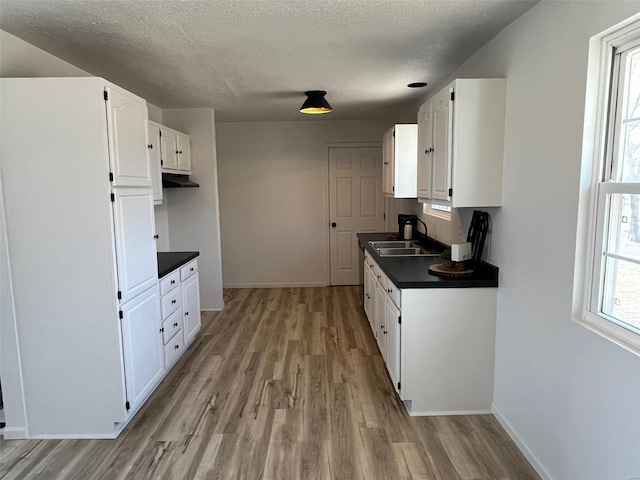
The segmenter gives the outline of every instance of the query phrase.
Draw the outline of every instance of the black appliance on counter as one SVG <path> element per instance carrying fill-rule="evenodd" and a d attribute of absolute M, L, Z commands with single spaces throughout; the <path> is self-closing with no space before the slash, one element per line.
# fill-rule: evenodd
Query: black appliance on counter
<path fill-rule="evenodd" d="M 403 237 L 404 231 L 404 226 L 408 220 L 412 226 L 413 231 L 416 232 L 417 222 L 417 215 L 405 214 L 398 214 L 398 231 L 401 238 Z"/>

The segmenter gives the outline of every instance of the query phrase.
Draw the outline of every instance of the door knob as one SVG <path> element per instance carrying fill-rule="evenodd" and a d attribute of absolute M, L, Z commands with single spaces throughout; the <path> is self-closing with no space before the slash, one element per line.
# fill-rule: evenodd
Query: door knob
<path fill-rule="evenodd" d="M 336 222 L 332 222 L 331 225 L 332 228 L 336 228 L 337 227 L 337 223 Z"/>

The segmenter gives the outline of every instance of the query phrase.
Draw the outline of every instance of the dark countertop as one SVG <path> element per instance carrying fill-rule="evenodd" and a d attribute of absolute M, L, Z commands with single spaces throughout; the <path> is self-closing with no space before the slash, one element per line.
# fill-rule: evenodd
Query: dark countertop
<path fill-rule="evenodd" d="M 199 256 L 199 252 L 195 251 L 190 252 L 157 252 L 158 273 L 158 277 L 162 278 L 176 269 L 187 263 L 191 260 Z"/>
<path fill-rule="evenodd" d="M 395 240 L 401 239 L 397 233 L 358 233 L 359 245 L 368 252 L 396 287 L 403 289 L 410 288 L 459 288 L 482 287 L 498 287 L 498 267 L 492 265 L 485 262 L 479 262 L 471 276 L 457 278 L 453 277 L 442 277 L 431 275 L 428 271 L 429 265 L 443 263 L 438 257 L 381 257 L 368 241 Z M 424 245 L 439 250 L 443 250 L 447 246 L 428 237 Z"/>

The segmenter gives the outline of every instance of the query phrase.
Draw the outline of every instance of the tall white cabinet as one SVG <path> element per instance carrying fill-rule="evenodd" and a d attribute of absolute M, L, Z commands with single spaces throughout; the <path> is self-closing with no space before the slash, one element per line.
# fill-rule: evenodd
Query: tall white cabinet
<path fill-rule="evenodd" d="M 14 302 L 20 372 L 9 372 L 20 377 L 23 386 L 26 421 L 24 436 L 34 438 L 114 438 L 154 389 L 164 373 L 151 175 L 148 159 L 147 108 L 144 100 L 100 78 L 1 79 L 0 108 L 2 118 L 0 134 L 1 171 L 12 291 Z"/>

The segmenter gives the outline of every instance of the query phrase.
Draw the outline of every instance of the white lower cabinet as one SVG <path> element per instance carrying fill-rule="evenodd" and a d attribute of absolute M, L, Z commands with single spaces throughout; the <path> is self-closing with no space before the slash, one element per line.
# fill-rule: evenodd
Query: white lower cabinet
<path fill-rule="evenodd" d="M 200 314 L 199 281 L 199 275 L 197 272 L 182 282 L 183 310 L 184 308 L 183 325 L 184 344 L 189 344 L 193 339 L 199 330 L 201 325 Z"/>
<path fill-rule="evenodd" d="M 365 257 L 364 268 L 364 310 L 371 327 L 373 328 L 372 319 L 376 316 L 374 315 L 375 307 L 375 290 L 376 280 L 371 268 L 367 262 L 367 257 Z"/>
<path fill-rule="evenodd" d="M 386 340 L 386 361 L 387 369 L 392 381 L 395 390 L 399 393 L 401 385 L 400 380 L 400 323 L 401 321 L 400 310 L 389 296 L 385 304 L 385 332 Z"/>
<path fill-rule="evenodd" d="M 157 285 L 122 305 L 120 310 L 127 399 L 126 410 L 135 411 L 151 393 L 162 377 L 164 372 L 164 366 L 162 348 L 162 336 L 159 331 L 158 322 L 160 315 L 159 293 Z"/>
<path fill-rule="evenodd" d="M 386 299 L 387 301 L 386 287 L 380 283 L 381 277 L 376 284 L 375 291 L 375 313 L 376 311 L 374 326 L 374 335 L 377 341 L 378 346 L 382 356 L 386 363 L 386 354 L 387 350 L 386 345 L 386 317 L 385 313 L 386 309 Z"/>
<path fill-rule="evenodd" d="M 201 326 L 200 315 L 199 280 L 197 258 L 164 276 L 160 281 L 162 313 L 162 325 L 161 329 L 164 346 L 164 368 L 168 370 L 178 360 L 195 337 Z"/>
<path fill-rule="evenodd" d="M 422 288 L 398 289 L 386 276 L 369 254 L 365 252 L 365 280 L 364 299 L 365 311 L 395 390 L 411 415 L 452 415 L 486 413 L 490 412 L 493 394 L 496 304 L 497 288 Z"/>

